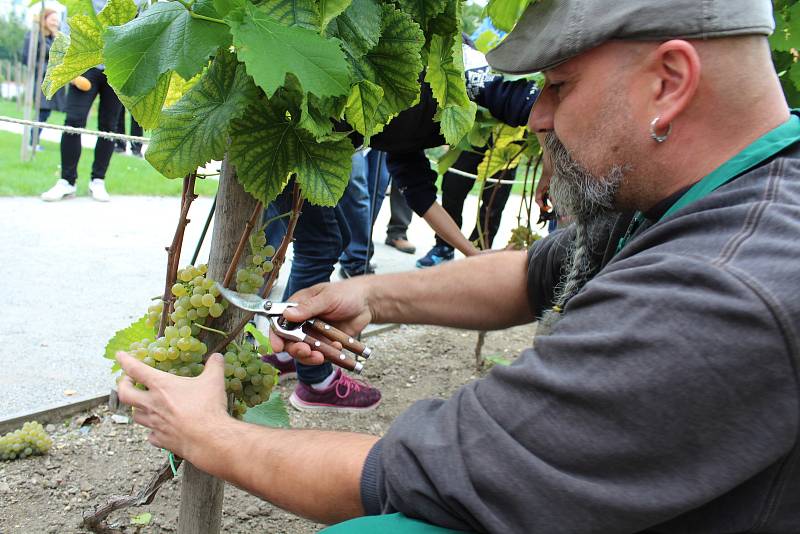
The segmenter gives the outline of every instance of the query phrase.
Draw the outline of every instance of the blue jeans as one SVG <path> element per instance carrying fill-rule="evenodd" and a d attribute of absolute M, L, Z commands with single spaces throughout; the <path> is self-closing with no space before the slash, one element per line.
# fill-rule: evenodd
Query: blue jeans
<path fill-rule="evenodd" d="M 296 292 L 322 282 L 328 282 L 341 253 L 350 240 L 350 231 L 339 206 L 333 208 L 316 206 L 305 202 L 294 235 L 294 251 L 290 275 L 282 298 L 285 302 Z M 297 363 L 298 380 L 308 384 L 322 382 L 332 371 L 332 365 L 328 362 L 317 366 L 309 366 Z M 281 194 L 265 210 L 265 221 L 291 210 L 291 202 L 293 182 L 290 182 Z M 288 228 L 288 216 L 269 223 L 265 230 L 268 242 L 277 249 Z"/>
<path fill-rule="evenodd" d="M 367 270 L 369 262 L 374 252 L 372 240 L 372 228 L 379 212 L 390 180 L 390 176 L 385 163 L 386 153 L 372 149 L 365 156 L 360 152 L 353 155 L 350 181 L 339 204 L 350 229 L 351 238 L 339 260 L 342 266 L 348 271 L 363 272 Z"/>

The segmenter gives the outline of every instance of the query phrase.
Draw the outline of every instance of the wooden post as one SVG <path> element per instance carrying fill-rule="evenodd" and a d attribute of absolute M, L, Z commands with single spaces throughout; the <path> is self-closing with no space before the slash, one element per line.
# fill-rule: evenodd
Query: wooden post
<path fill-rule="evenodd" d="M 237 180 L 233 166 L 226 159 L 223 163 L 219 181 L 216 210 L 208 266 L 209 276 L 216 280 L 222 280 L 229 264 L 233 257 L 239 238 L 248 218 L 255 208 L 256 200 L 245 192 Z M 178 534 L 217 534 L 220 530 L 224 483 L 197 469 L 188 462 L 184 462 L 183 478 L 178 526 Z M 214 322 L 214 327 L 228 332 L 243 318 L 244 313 L 231 306 L 226 310 L 225 314 Z M 242 255 L 243 262 L 246 255 Z"/>

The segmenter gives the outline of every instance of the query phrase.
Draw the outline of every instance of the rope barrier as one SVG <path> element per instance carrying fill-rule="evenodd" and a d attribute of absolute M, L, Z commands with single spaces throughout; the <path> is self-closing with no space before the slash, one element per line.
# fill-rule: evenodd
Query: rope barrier
<path fill-rule="evenodd" d="M 120 140 L 132 142 L 148 143 L 150 139 L 145 137 L 128 135 L 110 132 L 104 132 L 68 126 L 55 125 L 48 123 L 14 118 L 0 115 L 0 122 L 8 122 L 27 126 L 64 131 L 73 134 L 88 134 L 111 140 Z"/>
<path fill-rule="evenodd" d="M 451 167 L 446 171 L 458 175 L 476 180 L 479 179 L 477 175 L 473 174 Z M 503 184 L 513 184 L 522 183 L 525 181 L 515 180 L 503 180 L 491 178 L 487 178 L 486 181 L 491 182 Z"/>

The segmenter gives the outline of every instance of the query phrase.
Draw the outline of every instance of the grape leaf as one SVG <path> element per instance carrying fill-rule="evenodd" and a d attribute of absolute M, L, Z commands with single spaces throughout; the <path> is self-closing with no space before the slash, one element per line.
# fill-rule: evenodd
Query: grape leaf
<path fill-rule="evenodd" d="M 382 8 L 373 0 L 353 0 L 349 7 L 329 24 L 327 28 L 328 35 L 335 37 L 341 40 L 350 60 L 354 61 L 360 58 L 377 45 L 381 34 Z"/>
<path fill-rule="evenodd" d="M 364 136 L 364 144 L 367 145 L 371 136 L 382 131 L 388 117 L 382 117 L 377 113 L 379 105 L 383 97 L 383 88 L 365 79 L 352 87 L 345 110 L 345 117 L 347 121 L 353 128 Z"/>
<path fill-rule="evenodd" d="M 169 86 L 163 106 L 165 108 L 173 106 L 190 89 L 191 89 L 202 76 L 202 73 L 198 74 L 189 80 L 185 80 L 172 71 Z"/>
<path fill-rule="evenodd" d="M 384 96 L 379 105 L 378 112 L 380 117 L 390 117 L 412 106 L 418 101 L 420 90 L 419 75 L 423 69 L 420 52 L 425 42 L 424 36 L 418 25 L 406 14 L 388 5 L 383 5 L 383 29 L 378 45 L 369 51 L 361 60 L 364 78 L 382 87 Z"/>
<path fill-rule="evenodd" d="M 320 15 L 320 28 L 324 31 L 332 19 L 334 19 L 347 9 L 352 2 L 352 0 L 318 0 L 319 11 Z"/>
<path fill-rule="evenodd" d="M 133 0 L 110 0 L 105 6 L 97 15 L 97 19 L 104 28 L 111 26 L 116 26 L 124 24 L 136 17 L 138 9 Z"/>
<path fill-rule="evenodd" d="M 42 90 L 49 99 L 56 91 L 78 76 L 84 74 L 86 70 L 103 63 L 103 43 L 101 34 L 106 26 L 122 24 L 136 17 L 137 9 L 133 0 L 110 0 L 98 15 L 92 10 L 90 14 L 73 15 L 68 21 L 70 28 L 70 37 L 59 33 L 51 48 L 48 71 L 42 84 Z M 82 14 L 85 9 L 78 9 Z"/>
<path fill-rule="evenodd" d="M 485 14 L 491 18 L 492 22 L 497 29 L 507 32 L 511 31 L 528 6 L 534 0 L 490 0 L 485 9 Z"/>
<path fill-rule="evenodd" d="M 511 144 L 499 147 L 495 147 L 487 151 L 476 171 L 479 181 L 487 177 L 491 177 L 507 168 L 512 169 L 519 165 L 522 153 L 522 147 L 515 144 Z"/>
<path fill-rule="evenodd" d="M 342 195 L 349 179 L 353 147 L 348 139 L 332 140 L 317 142 L 313 135 L 297 125 L 284 107 L 274 102 L 265 102 L 263 106 L 251 106 L 241 118 L 232 121 L 229 157 L 237 168 L 237 176 L 246 191 L 265 204 L 273 200 L 285 187 L 291 173 L 296 173 L 305 198 L 317 205 L 334 206 Z"/>
<path fill-rule="evenodd" d="M 441 107 L 448 106 L 468 106 L 469 100 L 466 91 L 463 62 L 460 39 L 456 42 L 453 36 L 445 37 L 438 35 L 432 35 L 425 80 L 430 84 L 434 96 Z"/>
<path fill-rule="evenodd" d="M 70 36 L 59 33 L 51 48 L 49 65 L 41 87 L 46 97 L 52 98 L 56 91 L 78 76 L 82 75 L 89 69 L 103 63 L 101 32 L 102 28 L 95 18 L 91 18 L 85 15 L 77 15 L 69 18 L 70 30 Z"/>
<path fill-rule="evenodd" d="M 111 27 L 106 30 L 104 53 L 108 81 L 118 94 L 140 96 L 149 92 L 156 84 L 161 74 L 173 69 L 184 79 L 189 79 L 202 70 L 219 47 L 227 45 L 231 40 L 226 25 L 193 18 L 188 10 L 176 2 L 158 2 L 147 9 L 138 17 L 123 26 Z"/>
<path fill-rule="evenodd" d="M 134 97 L 130 97 L 122 94 L 118 95 L 123 105 L 131 114 L 142 128 L 147 130 L 151 130 L 157 127 L 160 121 L 161 111 L 164 105 L 172 76 L 172 72 L 166 72 L 160 76 L 153 90 L 142 96 Z"/>
<path fill-rule="evenodd" d="M 438 109 L 434 119 L 440 121 L 440 129 L 448 144 L 456 145 L 470 131 L 474 122 L 477 106 L 474 102 L 468 102 L 467 106 L 453 106 L 449 105 L 443 108 Z"/>
<path fill-rule="evenodd" d="M 131 525 L 141 526 L 145 526 L 149 525 L 152 519 L 152 513 L 148 512 L 145 512 L 132 517 L 130 518 Z"/>
<path fill-rule="evenodd" d="M 351 81 L 344 54 L 335 40 L 325 38 L 306 28 L 284 26 L 271 18 L 262 11 L 249 4 L 244 9 L 233 11 L 226 19 L 230 25 L 239 58 L 246 64 L 248 72 L 269 97 L 283 84 L 287 73 L 295 74 L 305 90 L 320 97 L 344 95 L 348 93 Z"/>
<path fill-rule="evenodd" d="M 287 410 L 282 398 L 278 392 L 272 392 L 268 400 L 254 407 L 248 409 L 242 418 L 246 422 L 274 428 L 290 428 L 291 426 Z"/>
<path fill-rule="evenodd" d="M 225 17 L 229 12 L 233 10 L 244 6 L 244 0 L 213 0 L 213 5 L 216 12 L 218 13 L 219 17 Z"/>
<path fill-rule="evenodd" d="M 423 30 L 427 29 L 430 21 L 445 10 L 448 0 L 397 0 L 401 9 L 412 17 L 414 21 L 418 23 Z"/>
<path fill-rule="evenodd" d="M 267 0 L 259 5 L 259 8 L 264 14 L 286 26 L 295 26 L 308 29 L 314 31 L 318 31 L 320 27 L 320 18 L 319 13 L 315 4 L 312 0 Z"/>
<path fill-rule="evenodd" d="M 109 341 L 105 348 L 104 357 L 114 361 L 114 365 L 112 368 L 112 373 L 117 371 L 120 367 L 116 360 L 116 353 L 120 351 L 128 351 L 132 343 L 136 342 L 140 342 L 144 339 L 148 339 L 153 340 L 156 334 L 154 328 L 146 325 L 147 316 L 144 316 L 126 328 L 118 331 L 114 335 Z"/>
<path fill-rule="evenodd" d="M 173 106 L 164 110 L 159 127 L 154 131 L 145 157 L 159 172 L 170 178 L 182 177 L 211 160 L 224 158 L 230 120 L 244 112 L 248 102 L 257 98 L 257 89 L 231 53 L 221 52 L 217 56 L 211 66 L 195 85 Z"/>
<path fill-rule="evenodd" d="M 251 334 L 257 342 L 260 347 L 264 347 L 268 353 L 272 353 L 273 351 L 269 337 L 256 328 L 254 324 L 248 322 L 244 328 L 244 332 Z"/>
<path fill-rule="evenodd" d="M 78 15 L 84 15 L 96 20 L 96 16 L 92 0 L 61 0 L 58 2 L 66 8 L 66 13 L 71 17 Z M 30 6 L 41 2 L 41 0 L 31 0 Z"/>

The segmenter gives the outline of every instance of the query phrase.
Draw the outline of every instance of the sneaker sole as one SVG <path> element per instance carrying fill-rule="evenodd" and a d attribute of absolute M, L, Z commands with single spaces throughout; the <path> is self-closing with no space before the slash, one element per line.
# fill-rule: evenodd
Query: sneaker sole
<path fill-rule="evenodd" d="M 306 412 L 328 412 L 361 413 L 373 410 L 379 406 L 382 400 L 382 398 L 372 406 L 360 408 L 354 407 L 342 407 L 335 405 L 313 403 L 309 403 L 302 400 L 293 392 L 289 398 L 290 404 L 299 411 Z"/>
<path fill-rule="evenodd" d="M 48 199 L 40 197 L 41 200 L 47 202 L 56 202 L 64 200 L 73 199 L 76 197 L 76 193 L 73 193 L 62 196 L 61 198 L 55 199 Z"/>

